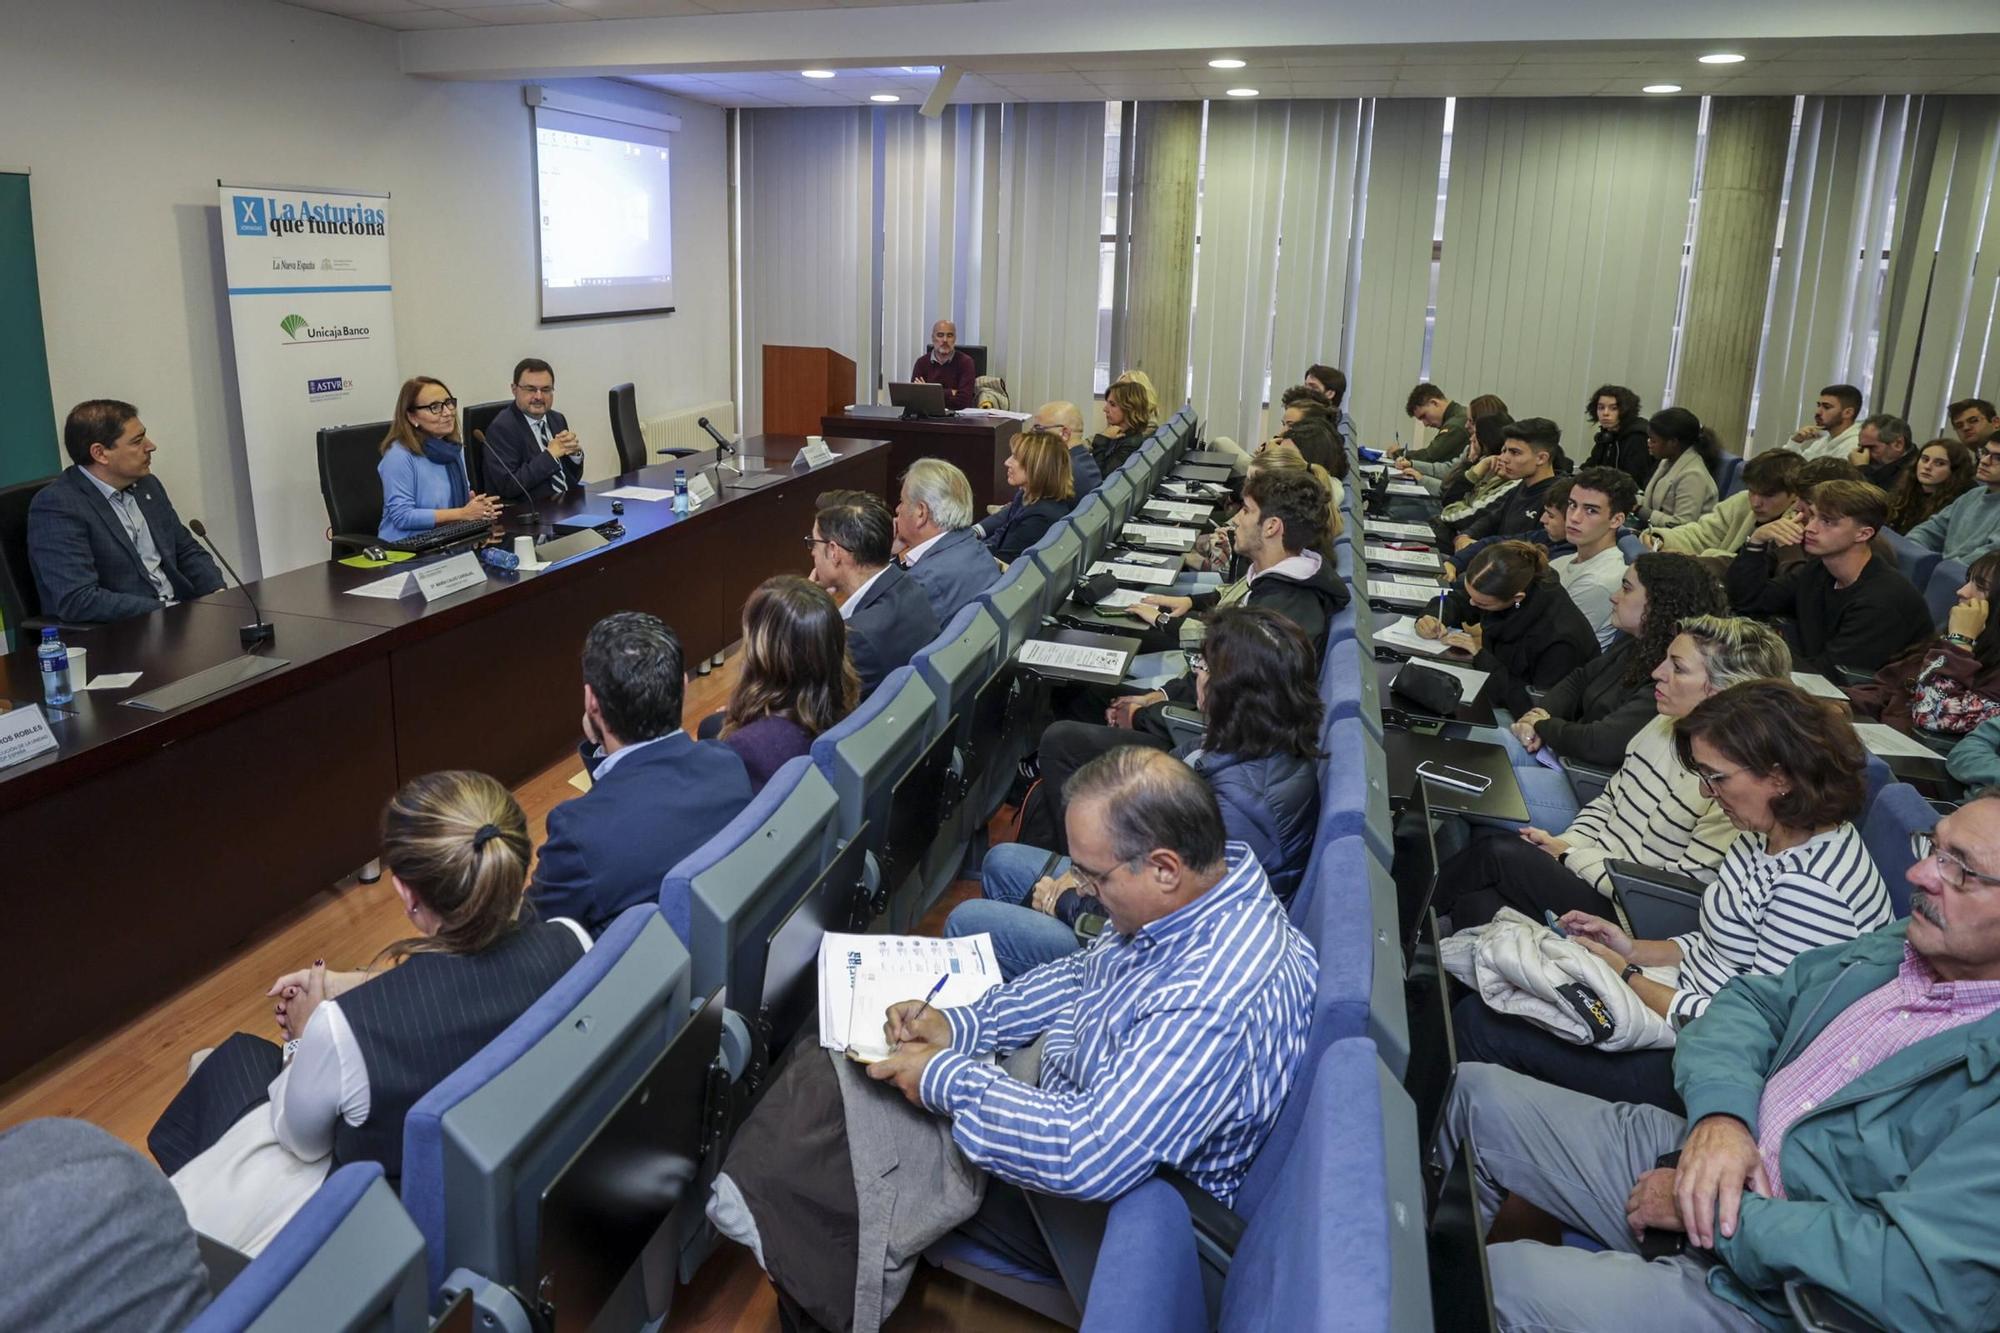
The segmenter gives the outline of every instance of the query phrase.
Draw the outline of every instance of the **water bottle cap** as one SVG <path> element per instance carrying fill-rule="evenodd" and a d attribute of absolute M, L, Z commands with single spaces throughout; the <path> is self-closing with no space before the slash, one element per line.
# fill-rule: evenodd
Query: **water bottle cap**
<path fill-rule="evenodd" d="M 49 626 L 43 628 L 41 632 L 43 640 L 47 641 L 56 639 L 59 632 L 58 627 Z"/>

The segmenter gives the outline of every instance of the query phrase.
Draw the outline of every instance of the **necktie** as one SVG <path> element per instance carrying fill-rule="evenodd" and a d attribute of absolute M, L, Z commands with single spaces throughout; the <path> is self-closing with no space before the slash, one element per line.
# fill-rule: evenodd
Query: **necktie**
<path fill-rule="evenodd" d="M 566 493 L 569 483 L 563 460 L 559 458 L 556 472 L 551 476 L 551 484 L 554 495 L 560 496 Z M 551 441 L 548 422 L 545 416 L 533 423 L 536 435 L 543 448 L 547 449 Z"/>

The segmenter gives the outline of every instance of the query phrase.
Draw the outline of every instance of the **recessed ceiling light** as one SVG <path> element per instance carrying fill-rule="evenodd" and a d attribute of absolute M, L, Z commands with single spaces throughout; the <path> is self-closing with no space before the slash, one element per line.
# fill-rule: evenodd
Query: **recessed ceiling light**
<path fill-rule="evenodd" d="M 1259 96 L 1259 89 L 1243 87 L 1241 88 L 1232 88 L 1227 90 L 1227 95 L 1231 97 L 1245 98 Z"/>
<path fill-rule="evenodd" d="M 1651 94 L 1670 94 L 1682 91 L 1681 85 L 1670 83 L 1647 84 L 1642 88 L 1643 92 Z"/>
<path fill-rule="evenodd" d="M 1240 69 L 1245 67 L 1246 62 L 1240 59 L 1230 58 L 1219 58 L 1208 61 L 1210 68 L 1230 70 L 1231 69 Z"/>
<path fill-rule="evenodd" d="M 835 77 L 835 71 L 824 69 L 807 69 L 801 71 L 802 76 L 811 79 L 830 79 Z"/>
<path fill-rule="evenodd" d="M 1729 65 L 1743 62 L 1747 58 L 1743 55 L 1736 53 L 1712 53 L 1699 56 L 1699 63 L 1711 65 Z"/>
<path fill-rule="evenodd" d="M 890 93 L 877 93 L 870 95 L 870 101 L 878 103 L 896 103 L 900 101 L 899 95 Z"/>

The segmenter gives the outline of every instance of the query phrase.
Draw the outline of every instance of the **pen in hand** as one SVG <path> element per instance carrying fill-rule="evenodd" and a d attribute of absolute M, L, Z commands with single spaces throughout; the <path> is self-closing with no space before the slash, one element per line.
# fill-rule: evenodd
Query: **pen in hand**
<path fill-rule="evenodd" d="M 932 1002 L 944 987 L 949 978 L 949 972 L 939 977 L 922 1001 L 918 1010 L 904 1019 L 902 1025 L 905 1031 L 912 1030 L 916 1024 L 928 1010 Z"/>

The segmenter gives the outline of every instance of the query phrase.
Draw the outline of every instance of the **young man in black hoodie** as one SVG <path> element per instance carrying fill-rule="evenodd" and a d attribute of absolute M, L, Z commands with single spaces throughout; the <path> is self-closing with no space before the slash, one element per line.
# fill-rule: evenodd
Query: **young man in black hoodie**
<path fill-rule="evenodd" d="M 1835 678 L 1836 666 L 1871 674 L 1917 642 L 1936 632 L 1924 597 L 1891 562 L 1876 558 L 1870 544 L 1886 520 L 1888 497 L 1880 488 L 1862 481 L 1825 481 L 1813 488 L 1802 544 L 1808 558 L 1786 573 L 1772 578 L 1773 551 L 1765 540 L 1748 541 L 1729 566 L 1725 587 L 1736 613 L 1763 619 L 1793 617 L 1784 631 L 1799 668 Z"/>
<path fill-rule="evenodd" d="M 1502 432 L 1503 444 L 1493 463 L 1497 472 L 1520 483 L 1496 495 L 1484 506 L 1456 522 L 1437 522 L 1437 536 L 1456 552 L 1485 537 L 1529 537 L 1540 528 L 1542 511 L 1562 458 L 1560 426 L 1548 418 L 1529 418 L 1509 424 Z"/>

